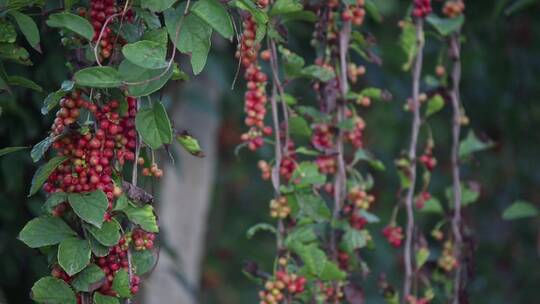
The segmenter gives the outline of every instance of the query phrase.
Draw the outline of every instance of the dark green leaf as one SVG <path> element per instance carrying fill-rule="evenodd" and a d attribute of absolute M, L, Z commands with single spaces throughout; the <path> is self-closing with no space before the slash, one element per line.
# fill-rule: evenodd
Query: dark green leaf
<path fill-rule="evenodd" d="M 0 157 L 1 157 L 8 154 L 24 150 L 30 148 L 28 147 L 8 147 L 0 149 Z"/>
<path fill-rule="evenodd" d="M 68 92 L 72 90 L 75 84 L 73 81 L 67 80 L 62 83 L 61 88 L 61 89 L 52 93 L 48 95 L 44 101 L 44 105 L 41 109 L 41 113 L 45 115 L 46 114 L 56 106 L 59 102 L 66 94 Z"/>
<path fill-rule="evenodd" d="M 364 231 L 360 231 L 349 227 L 348 228 L 343 236 L 343 245 L 345 250 L 350 253 L 354 252 L 357 249 L 364 248 L 367 244 L 367 239 L 366 234 Z"/>
<path fill-rule="evenodd" d="M 163 87 L 171 77 L 173 70 L 172 68 L 156 69 L 145 69 L 134 64 L 127 60 L 123 60 L 119 67 L 119 73 L 122 79 L 128 87 L 129 96 L 138 97 L 150 95 Z"/>
<path fill-rule="evenodd" d="M 508 16 L 525 9 L 538 3 L 538 0 L 518 0 L 514 2 L 504 11 L 504 12 L 506 16 Z"/>
<path fill-rule="evenodd" d="M 88 20 L 84 18 L 74 14 L 67 12 L 57 13 L 51 14 L 46 22 L 48 26 L 53 27 L 63 28 L 71 31 L 80 35 L 90 41 L 93 39 L 94 34 L 94 30 L 92 26 Z"/>
<path fill-rule="evenodd" d="M 103 245 L 98 241 L 90 234 L 88 236 L 87 235 L 91 250 L 94 255 L 98 257 L 103 257 L 108 255 L 110 250 L 109 251 L 109 247 Z"/>
<path fill-rule="evenodd" d="M 116 291 L 120 297 L 124 297 L 127 298 L 131 297 L 130 286 L 129 277 L 128 272 L 124 269 L 120 269 L 115 275 L 112 286 L 112 290 Z"/>
<path fill-rule="evenodd" d="M 152 69 L 162 69 L 167 67 L 168 63 L 166 60 L 166 54 L 167 50 L 165 45 L 157 42 L 147 40 L 143 40 L 134 43 L 125 45 L 122 49 L 122 52 L 126 59 L 135 64 L 143 68 Z"/>
<path fill-rule="evenodd" d="M 108 222 L 104 222 L 101 228 L 97 228 L 93 226 L 89 225 L 85 226 L 88 230 L 94 237 L 98 241 L 102 244 L 106 246 L 112 246 L 117 245 L 121 237 L 120 232 L 120 225 L 114 219 Z"/>
<path fill-rule="evenodd" d="M 86 267 L 90 262 L 91 252 L 89 244 L 87 240 L 83 240 L 75 237 L 70 237 L 65 239 L 60 243 L 58 251 L 58 260 L 59 264 L 66 273 L 71 276 L 78 273 Z"/>
<path fill-rule="evenodd" d="M 42 87 L 33 81 L 27 78 L 19 76 L 9 76 L 8 79 L 8 84 L 12 86 L 17 86 L 34 90 L 34 91 L 41 92 L 43 91 Z"/>
<path fill-rule="evenodd" d="M 226 9 L 224 5 L 217 0 L 200 0 L 193 5 L 191 11 L 201 19 L 205 21 L 210 26 L 224 37 L 228 39 L 232 39 L 234 34 L 234 28 L 233 30 L 232 20 Z"/>
<path fill-rule="evenodd" d="M 155 150 L 159 148 L 164 144 L 170 144 L 172 140 L 172 127 L 164 106 L 159 102 L 155 102 L 151 108 L 142 109 L 138 112 L 135 120 L 136 128 L 145 143 L 150 147 Z"/>
<path fill-rule="evenodd" d="M 19 64 L 26 65 L 33 65 L 29 58 L 29 54 L 25 49 L 14 44 L 5 44 L 0 43 L 0 59 L 3 59 L 13 61 Z"/>
<path fill-rule="evenodd" d="M 53 171 L 68 158 L 64 156 L 56 156 L 48 162 L 40 167 L 35 173 L 32 179 L 30 192 L 28 196 L 32 196 L 38 191 L 48 178 Z"/>
<path fill-rule="evenodd" d="M 329 221 L 331 217 L 331 212 L 324 200 L 324 199 L 319 196 L 310 193 L 308 194 L 297 194 L 296 197 L 298 205 L 300 209 L 301 215 L 307 217 L 312 220 L 318 222 L 322 222 Z"/>
<path fill-rule="evenodd" d="M 32 220 L 26 224 L 19 234 L 18 239 L 25 243 L 28 247 L 35 248 L 52 245 L 56 245 L 68 237 L 75 236 L 76 234 L 61 218 L 49 216 L 42 216 Z"/>
<path fill-rule="evenodd" d="M 153 251 L 149 250 L 145 250 L 141 251 L 134 251 L 131 253 L 135 274 L 139 276 L 143 275 L 151 271 L 154 267 L 157 262 L 157 255 Z"/>
<path fill-rule="evenodd" d="M 52 277 L 44 277 L 37 281 L 32 288 L 31 293 L 31 298 L 35 301 L 39 303 L 46 304 L 76 304 L 77 302 L 75 294 L 68 284 L 62 280 Z"/>
<path fill-rule="evenodd" d="M 37 26 L 33 19 L 27 15 L 15 10 L 9 11 L 10 15 L 14 18 L 19 28 L 25 37 L 28 42 L 33 48 L 39 52 L 41 52 L 39 31 Z"/>
<path fill-rule="evenodd" d="M 95 304 L 120 304 L 119 300 L 115 297 L 111 296 L 107 296 L 102 294 L 98 292 L 97 292 L 95 293 L 94 294 L 94 299 L 93 297 L 94 303 Z"/>
<path fill-rule="evenodd" d="M 431 198 L 425 202 L 423 207 L 421 210 L 421 212 L 432 213 L 438 214 L 442 214 L 444 211 L 440 202 L 437 198 L 433 197 Z"/>
<path fill-rule="evenodd" d="M 535 217 L 539 215 L 540 213 L 537 207 L 530 203 L 525 201 L 516 201 L 503 212 L 502 218 L 506 220 L 512 220 L 526 218 Z"/>
<path fill-rule="evenodd" d="M 276 0 L 269 14 L 274 16 L 288 13 L 292 13 L 300 11 L 303 9 L 303 5 L 301 4 L 299 0 Z"/>
<path fill-rule="evenodd" d="M 363 149 L 359 149 L 355 152 L 355 156 L 353 162 L 353 163 L 357 163 L 359 161 L 366 161 L 370 166 L 379 171 L 384 171 L 385 169 L 385 165 L 381 161 L 376 159 L 367 151 Z"/>
<path fill-rule="evenodd" d="M 464 16 L 460 15 L 454 18 L 441 18 L 434 14 L 430 14 L 425 20 L 430 24 L 443 36 L 447 36 L 452 33 L 460 30 L 464 22 Z"/>
<path fill-rule="evenodd" d="M 123 83 L 117 70 L 112 67 L 106 66 L 101 67 L 97 66 L 95 67 L 91 67 L 80 70 L 75 73 L 74 78 L 75 81 L 78 85 L 83 86 L 99 88 L 113 88 L 118 87 Z"/>
<path fill-rule="evenodd" d="M 170 8 L 177 0 L 143 0 L 145 1 L 141 1 L 141 7 L 144 8 L 148 9 L 153 12 L 162 12 Z"/>
<path fill-rule="evenodd" d="M 0 43 L 13 43 L 16 41 L 17 35 L 15 28 L 9 21 L 4 19 L 0 19 Z"/>
<path fill-rule="evenodd" d="M 326 176 L 320 173 L 317 165 L 311 162 L 302 162 L 298 166 L 293 173 L 292 181 L 300 180 L 295 184 L 295 187 L 303 188 L 304 187 L 310 187 L 314 185 L 318 185 L 326 183 Z"/>
<path fill-rule="evenodd" d="M 171 40 L 173 41 L 180 52 L 191 55 L 191 63 L 194 74 L 199 74 L 203 69 L 206 63 L 211 44 L 212 28 L 204 21 L 194 14 L 183 16 L 184 5 L 180 5 L 175 9 L 170 9 L 164 12 L 166 26 Z"/>
<path fill-rule="evenodd" d="M 308 138 L 311 137 L 312 130 L 307 122 L 303 117 L 299 116 L 294 116 L 289 119 L 289 130 L 292 135 L 296 135 L 301 136 Z"/>
<path fill-rule="evenodd" d="M 71 284 L 77 291 L 84 292 L 91 292 L 99 288 L 102 284 L 105 278 L 105 274 L 101 268 L 94 264 L 91 264 L 85 269 L 75 277 Z"/>
<path fill-rule="evenodd" d="M 370 0 L 366 0 L 365 3 L 365 7 L 367 12 L 373 19 L 379 23 L 382 22 L 383 18 L 379 11 L 379 10 L 376 4 L 376 1 Z"/>
<path fill-rule="evenodd" d="M 104 216 L 108 207 L 108 200 L 106 194 L 101 190 L 96 190 L 96 191 L 85 193 L 70 193 L 68 196 L 68 200 L 75 213 L 82 219 L 86 222 L 91 224 L 99 228 L 101 228 L 104 221 Z"/>

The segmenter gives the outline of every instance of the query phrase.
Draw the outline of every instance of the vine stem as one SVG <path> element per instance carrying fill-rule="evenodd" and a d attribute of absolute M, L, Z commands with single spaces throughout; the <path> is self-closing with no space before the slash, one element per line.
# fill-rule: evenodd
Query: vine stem
<path fill-rule="evenodd" d="M 288 114 L 288 108 L 285 99 L 285 93 L 283 85 L 279 78 L 279 72 L 277 50 L 276 44 L 273 39 L 269 39 L 270 50 L 271 54 L 271 68 L 273 77 L 273 81 L 279 93 L 282 107 L 283 117 L 284 122 L 285 144 L 283 148 L 283 153 L 286 157 L 288 154 L 288 145 L 290 140 Z"/>
<path fill-rule="evenodd" d="M 423 34 L 423 19 L 417 17 L 416 24 L 417 54 L 415 60 L 414 68 L 412 74 L 413 79 L 412 90 L 412 103 L 410 107 L 413 112 L 413 119 L 411 129 L 411 139 L 408 153 L 408 157 L 410 162 L 410 184 L 406 196 L 405 204 L 407 217 L 406 236 L 404 251 L 405 275 L 403 290 L 403 304 L 411 291 L 411 287 L 413 280 L 413 250 L 412 246 L 415 222 L 413 207 L 413 201 L 417 177 L 416 166 L 418 137 L 421 124 L 419 94 L 420 96 L 420 79 L 422 70 L 424 41 Z"/>
<path fill-rule="evenodd" d="M 461 288 L 462 264 L 462 249 L 463 243 L 461 231 L 462 220 L 461 217 L 461 197 L 462 191 L 460 177 L 459 150 L 461 127 L 461 113 L 460 90 L 459 86 L 461 78 L 460 43 L 460 33 L 458 32 L 450 37 L 450 53 L 453 61 L 452 74 L 452 87 L 450 94 L 453 109 L 452 132 L 453 141 L 451 153 L 454 205 L 454 212 L 452 222 L 452 227 L 455 244 L 454 245 L 454 255 L 457 260 L 457 264 L 454 279 L 453 304 L 459 304 L 459 296 Z"/>

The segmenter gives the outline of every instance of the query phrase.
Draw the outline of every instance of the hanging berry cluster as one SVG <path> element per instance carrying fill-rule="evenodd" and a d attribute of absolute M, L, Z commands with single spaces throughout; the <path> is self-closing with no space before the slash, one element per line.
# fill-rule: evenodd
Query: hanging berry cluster
<path fill-rule="evenodd" d="M 414 0 L 413 3 L 413 7 L 412 16 L 416 18 L 424 18 L 428 16 L 432 11 L 431 0 Z"/>
<path fill-rule="evenodd" d="M 244 111 L 246 115 L 245 123 L 249 130 L 241 136 L 242 141 L 246 142 L 249 149 L 253 151 L 262 147 L 264 143 L 263 136 L 271 135 L 272 131 L 271 127 L 265 125 L 264 119 L 266 115 L 266 105 L 267 101 L 266 88 L 268 77 L 261 69 L 258 63 L 260 44 L 256 41 L 257 25 L 253 17 L 249 15 L 244 19 L 243 26 L 244 29 L 236 57 L 240 59 L 241 63 L 245 70 L 244 77 L 247 83 L 247 91 L 244 97 Z"/>

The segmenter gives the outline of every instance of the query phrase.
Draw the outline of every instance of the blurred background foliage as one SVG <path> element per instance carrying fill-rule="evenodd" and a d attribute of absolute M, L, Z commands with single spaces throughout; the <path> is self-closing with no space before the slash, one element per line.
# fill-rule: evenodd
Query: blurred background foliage
<path fill-rule="evenodd" d="M 471 129 L 496 142 L 495 149 L 476 155 L 472 162 L 464 167 L 464 180 L 481 182 L 481 196 L 478 202 L 465 210 L 465 221 L 474 234 L 475 253 L 473 278 L 469 283 L 471 303 L 531 303 L 540 297 L 540 259 L 539 220 L 502 221 L 501 212 L 516 199 L 524 199 L 538 204 L 540 200 L 540 132 L 540 6 L 538 1 L 519 1 L 531 3 L 520 10 L 507 10 L 517 1 L 467 1 L 463 63 L 462 93 Z M 275 253 L 272 235 L 261 233 L 248 240 L 245 231 L 256 223 L 268 221 L 268 201 L 272 193 L 270 184 L 262 181 L 255 162 L 263 155 L 269 157 L 272 152 L 269 148 L 255 155 L 245 150 L 235 153 L 242 130 L 243 84 L 239 82 L 234 90 L 229 90 L 237 69 L 233 45 L 217 40 L 222 47 L 213 50 L 206 72 L 224 91 L 220 105 L 222 125 L 219 138 L 219 164 L 217 168 L 213 199 L 206 242 L 206 254 L 201 285 L 201 303 L 254 303 L 258 297 L 256 287 L 241 271 L 243 262 L 248 259 L 261 262 L 260 266 L 269 270 Z M 367 122 L 366 146 L 385 163 L 387 171 L 375 173 L 377 203 L 373 211 L 383 220 L 372 229 L 377 232 L 385 225 L 394 204 L 398 181 L 393 161 L 408 142 L 409 114 L 403 111 L 404 102 L 409 97 L 410 75 L 401 70 L 403 58 L 398 46 L 399 29 L 398 22 L 405 14 L 409 1 L 381 0 L 376 3 L 385 19 L 380 24 L 370 19 L 365 28 L 376 37 L 378 45 L 376 50 L 383 60 L 383 66 L 367 65 L 367 75 L 361 84 L 389 89 L 394 97 L 391 102 L 377 103 L 363 114 Z M 26 194 L 35 167 L 27 153 L 15 153 L 0 158 L 0 303 L 20 304 L 29 303 L 28 291 L 36 278 L 48 272 L 45 259 L 15 239 L 18 232 L 29 219 L 39 213 L 41 201 L 38 197 L 27 199 Z M 44 88 L 43 93 L 17 88 L 10 94 L 0 93 L 0 146 L 29 146 L 41 140 L 51 123 L 52 116 L 41 116 L 40 108 L 47 93 L 57 89 L 67 75 L 64 52 L 59 45 L 59 37 L 52 29 L 41 32 L 43 54 L 30 50 L 33 66 L 27 67 L 6 63 L 7 73 L 29 77 Z M 382 239 L 380 233 L 374 233 L 376 250 L 365 254 L 372 273 L 363 285 L 368 303 L 383 303 L 377 289 L 377 280 L 380 273 L 387 272 L 390 281 L 400 288 L 399 254 Z M 436 171 L 431 193 L 443 199 L 446 186 L 450 184 L 449 147 L 451 109 L 447 106 L 444 111 L 435 115 L 431 122 L 436 143 L 435 154 L 441 164 Z M 309 44 L 311 37 L 311 24 L 293 23 L 289 25 L 290 49 L 313 61 L 314 53 Z M 433 74 L 442 44 L 428 35 L 424 75 Z M 316 105 L 308 85 L 290 87 L 301 103 Z M 424 215 L 420 219 L 428 234 L 435 220 Z M 44 22 L 38 14 L 35 21 Z"/>

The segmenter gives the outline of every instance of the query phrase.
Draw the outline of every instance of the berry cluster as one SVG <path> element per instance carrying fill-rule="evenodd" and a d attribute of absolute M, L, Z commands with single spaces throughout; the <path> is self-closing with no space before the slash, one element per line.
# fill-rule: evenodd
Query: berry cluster
<path fill-rule="evenodd" d="M 106 279 L 99 289 L 100 292 L 107 295 L 116 296 L 116 292 L 112 288 L 114 278 L 117 272 L 122 269 L 129 271 L 129 264 L 127 254 L 129 246 L 128 242 L 125 237 L 120 240 L 118 245 L 112 247 L 108 255 L 97 259 L 97 265 L 102 269 L 106 276 Z M 130 290 L 132 294 L 136 294 L 139 289 L 140 279 L 137 275 L 132 275 L 130 286 Z"/>
<path fill-rule="evenodd" d="M 416 208 L 421 209 L 424 207 L 425 203 L 426 202 L 431 199 L 431 195 L 429 192 L 425 191 L 424 191 L 418 195 L 415 200 L 415 204 Z"/>
<path fill-rule="evenodd" d="M 415 18 L 424 18 L 432 12 L 431 0 L 414 0 L 414 4 L 413 8 L 412 15 Z"/>
<path fill-rule="evenodd" d="M 334 135 L 332 131 L 330 126 L 327 124 L 319 124 L 314 127 L 312 138 L 311 141 L 314 147 L 321 150 L 328 149 L 333 147 Z"/>
<path fill-rule="evenodd" d="M 341 270 L 347 271 L 349 267 L 349 262 L 350 258 L 349 254 L 343 251 L 339 250 L 337 256 L 337 258 L 338 264 Z"/>
<path fill-rule="evenodd" d="M 269 4 L 269 0 L 257 0 L 256 2 L 259 7 L 263 9 L 267 8 Z"/>
<path fill-rule="evenodd" d="M 261 69 L 257 61 L 257 56 L 261 45 L 255 41 L 256 37 L 257 25 L 253 18 L 250 16 L 246 18 L 243 24 L 244 29 L 236 57 L 240 59 L 242 65 L 245 69 L 244 77 L 247 82 L 247 91 L 244 98 L 245 100 L 244 111 L 247 116 L 244 123 L 250 128 L 248 132 L 244 133 L 241 137 L 242 141 L 247 142 L 249 150 L 256 150 L 264 145 L 263 135 L 271 135 L 272 128 L 264 125 L 264 119 L 267 111 L 265 107 L 267 100 L 266 89 L 265 89 L 268 77 Z"/>
<path fill-rule="evenodd" d="M 131 239 L 133 242 L 135 250 L 141 251 L 144 250 L 149 250 L 153 249 L 154 245 L 154 241 L 156 237 L 156 234 L 149 232 L 147 232 L 141 229 L 134 229 L 131 234 Z"/>
<path fill-rule="evenodd" d="M 428 145 L 423 154 L 423 155 L 420 156 L 419 160 L 422 164 L 427 170 L 431 171 L 435 168 L 437 164 L 437 160 L 436 159 L 433 155 L 432 146 Z"/>
<path fill-rule="evenodd" d="M 382 232 L 383 234 L 391 245 L 397 248 L 401 246 L 402 241 L 404 238 L 403 231 L 401 227 L 392 225 L 389 225 L 384 228 Z"/>
<path fill-rule="evenodd" d="M 90 20 L 94 30 L 93 42 L 98 42 L 99 35 L 102 32 L 100 41 L 99 42 L 101 48 L 100 55 L 101 56 L 100 61 L 108 58 L 112 55 L 115 39 L 116 39 L 110 27 L 110 22 L 106 25 L 108 26 L 104 28 L 106 20 L 111 16 L 115 14 L 119 11 L 115 0 L 93 0 L 89 2 L 91 6 L 89 13 Z"/>
<path fill-rule="evenodd" d="M 354 5 L 349 5 L 346 9 L 342 11 L 341 15 L 342 21 L 346 22 L 350 21 L 355 25 L 359 26 L 363 24 L 365 15 L 366 13 L 364 7 L 365 1 L 363 0 L 356 0 L 356 4 Z"/>
<path fill-rule="evenodd" d="M 357 66 L 354 62 L 353 64 L 352 62 L 348 64 L 347 70 L 347 74 L 349 79 L 353 84 L 357 82 L 358 81 L 358 77 L 365 75 L 366 71 L 365 65 L 364 67 L 363 65 Z"/>
<path fill-rule="evenodd" d="M 441 256 L 438 260 L 438 266 L 447 272 L 450 272 L 455 269 L 458 264 L 458 260 L 454 257 L 453 252 L 454 251 L 452 242 L 450 241 L 446 241 L 443 246 L 443 251 Z"/>
<path fill-rule="evenodd" d="M 350 189 L 348 195 L 348 199 L 352 202 L 355 207 L 366 210 L 370 207 L 373 202 L 374 202 L 375 198 L 373 195 L 368 194 L 359 186 L 355 186 Z"/>
<path fill-rule="evenodd" d="M 297 167 L 297 163 L 296 158 L 297 160 L 294 143 L 290 139 L 287 145 L 287 153 L 283 158 L 281 161 L 280 168 L 280 174 L 287 182 L 291 179 L 294 172 Z"/>
<path fill-rule="evenodd" d="M 113 164 L 115 157 L 119 164 L 123 165 L 126 160 L 133 161 L 137 133 L 134 126 L 134 120 L 136 113 L 136 99 L 127 97 L 128 111 L 121 115 L 118 110 L 119 102 L 113 99 L 101 107 L 85 100 L 78 91 L 60 100 L 61 107 L 57 113 L 52 127 L 51 136 L 57 139 L 52 146 L 60 157 L 65 155 L 68 159 L 54 170 L 44 185 L 44 190 L 49 193 L 59 192 L 86 192 L 100 189 L 105 192 L 109 200 L 109 208 L 112 208 L 113 199 L 121 194 L 121 189 L 115 186 L 111 177 L 114 169 Z M 97 124 L 96 131 L 92 132 L 89 128 L 81 128 L 76 122 L 80 115 L 82 108 L 94 115 Z M 59 204 L 53 212 L 54 215 L 60 216 L 66 208 L 66 204 Z M 107 214 L 106 219 L 111 215 Z"/>
<path fill-rule="evenodd" d="M 323 155 L 324 156 L 319 156 L 315 161 L 315 163 L 318 167 L 320 172 L 323 174 L 335 174 L 337 170 L 337 161 L 335 156 Z"/>
<path fill-rule="evenodd" d="M 325 299 L 324 303 L 343 303 L 344 292 L 343 291 L 342 285 L 338 283 L 338 285 L 334 287 L 334 284 L 329 283 L 323 284 L 325 283 L 319 283 L 319 289 L 322 290 Z"/>
<path fill-rule="evenodd" d="M 144 167 L 142 171 L 143 176 L 152 176 L 157 178 L 161 178 L 163 175 L 163 170 L 158 168 L 160 167 L 155 163 L 151 163 L 150 167 Z M 140 157 L 139 157 L 137 161 L 137 165 L 144 166 L 145 162 L 144 158 Z"/>
<path fill-rule="evenodd" d="M 422 298 L 417 298 L 417 297 L 412 295 L 408 295 L 406 298 L 406 303 L 409 304 L 429 304 L 430 302 L 430 300 L 429 299 L 424 297 Z"/>
<path fill-rule="evenodd" d="M 364 120 L 360 117 L 357 116 L 354 118 L 355 122 L 353 130 L 345 132 L 344 131 L 345 138 L 347 141 L 351 143 L 354 148 L 359 149 L 363 147 L 363 132 L 365 128 L 366 125 Z"/>
<path fill-rule="evenodd" d="M 463 12 L 465 9 L 465 5 L 463 1 L 461 0 L 450 0 L 445 3 L 442 11 L 444 15 L 445 15 L 450 18 L 454 18 L 460 16 Z"/>
<path fill-rule="evenodd" d="M 287 217 L 290 214 L 291 210 L 290 206 L 288 205 L 288 201 L 286 197 L 282 196 L 276 199 L 272 199 L 270 202 L 270 213 L 271 217 L 276 218 L 283 219 Z"/>
<path fill-rule="evenodd" d="M 264 160 L 260 160 L 258 163 L 258 167 L 261 171 L 263 181 L 264 180 L 269 180 L 271 177 L 271 171 L 272 169 L 270 165 Z"/>
<path fill-rule="evenodd" d="M 285 299 L 285 292 L 293 296 L 301 293 L 305 290 L 306 278 L 299 276 L 295 274 L 290 274 L 281 270 L 276 272 L 275 280 L 268 280 L 265 284 L 265 290 L 259 292 L 260 304 L 277 304 L 281 302 Z"/>

